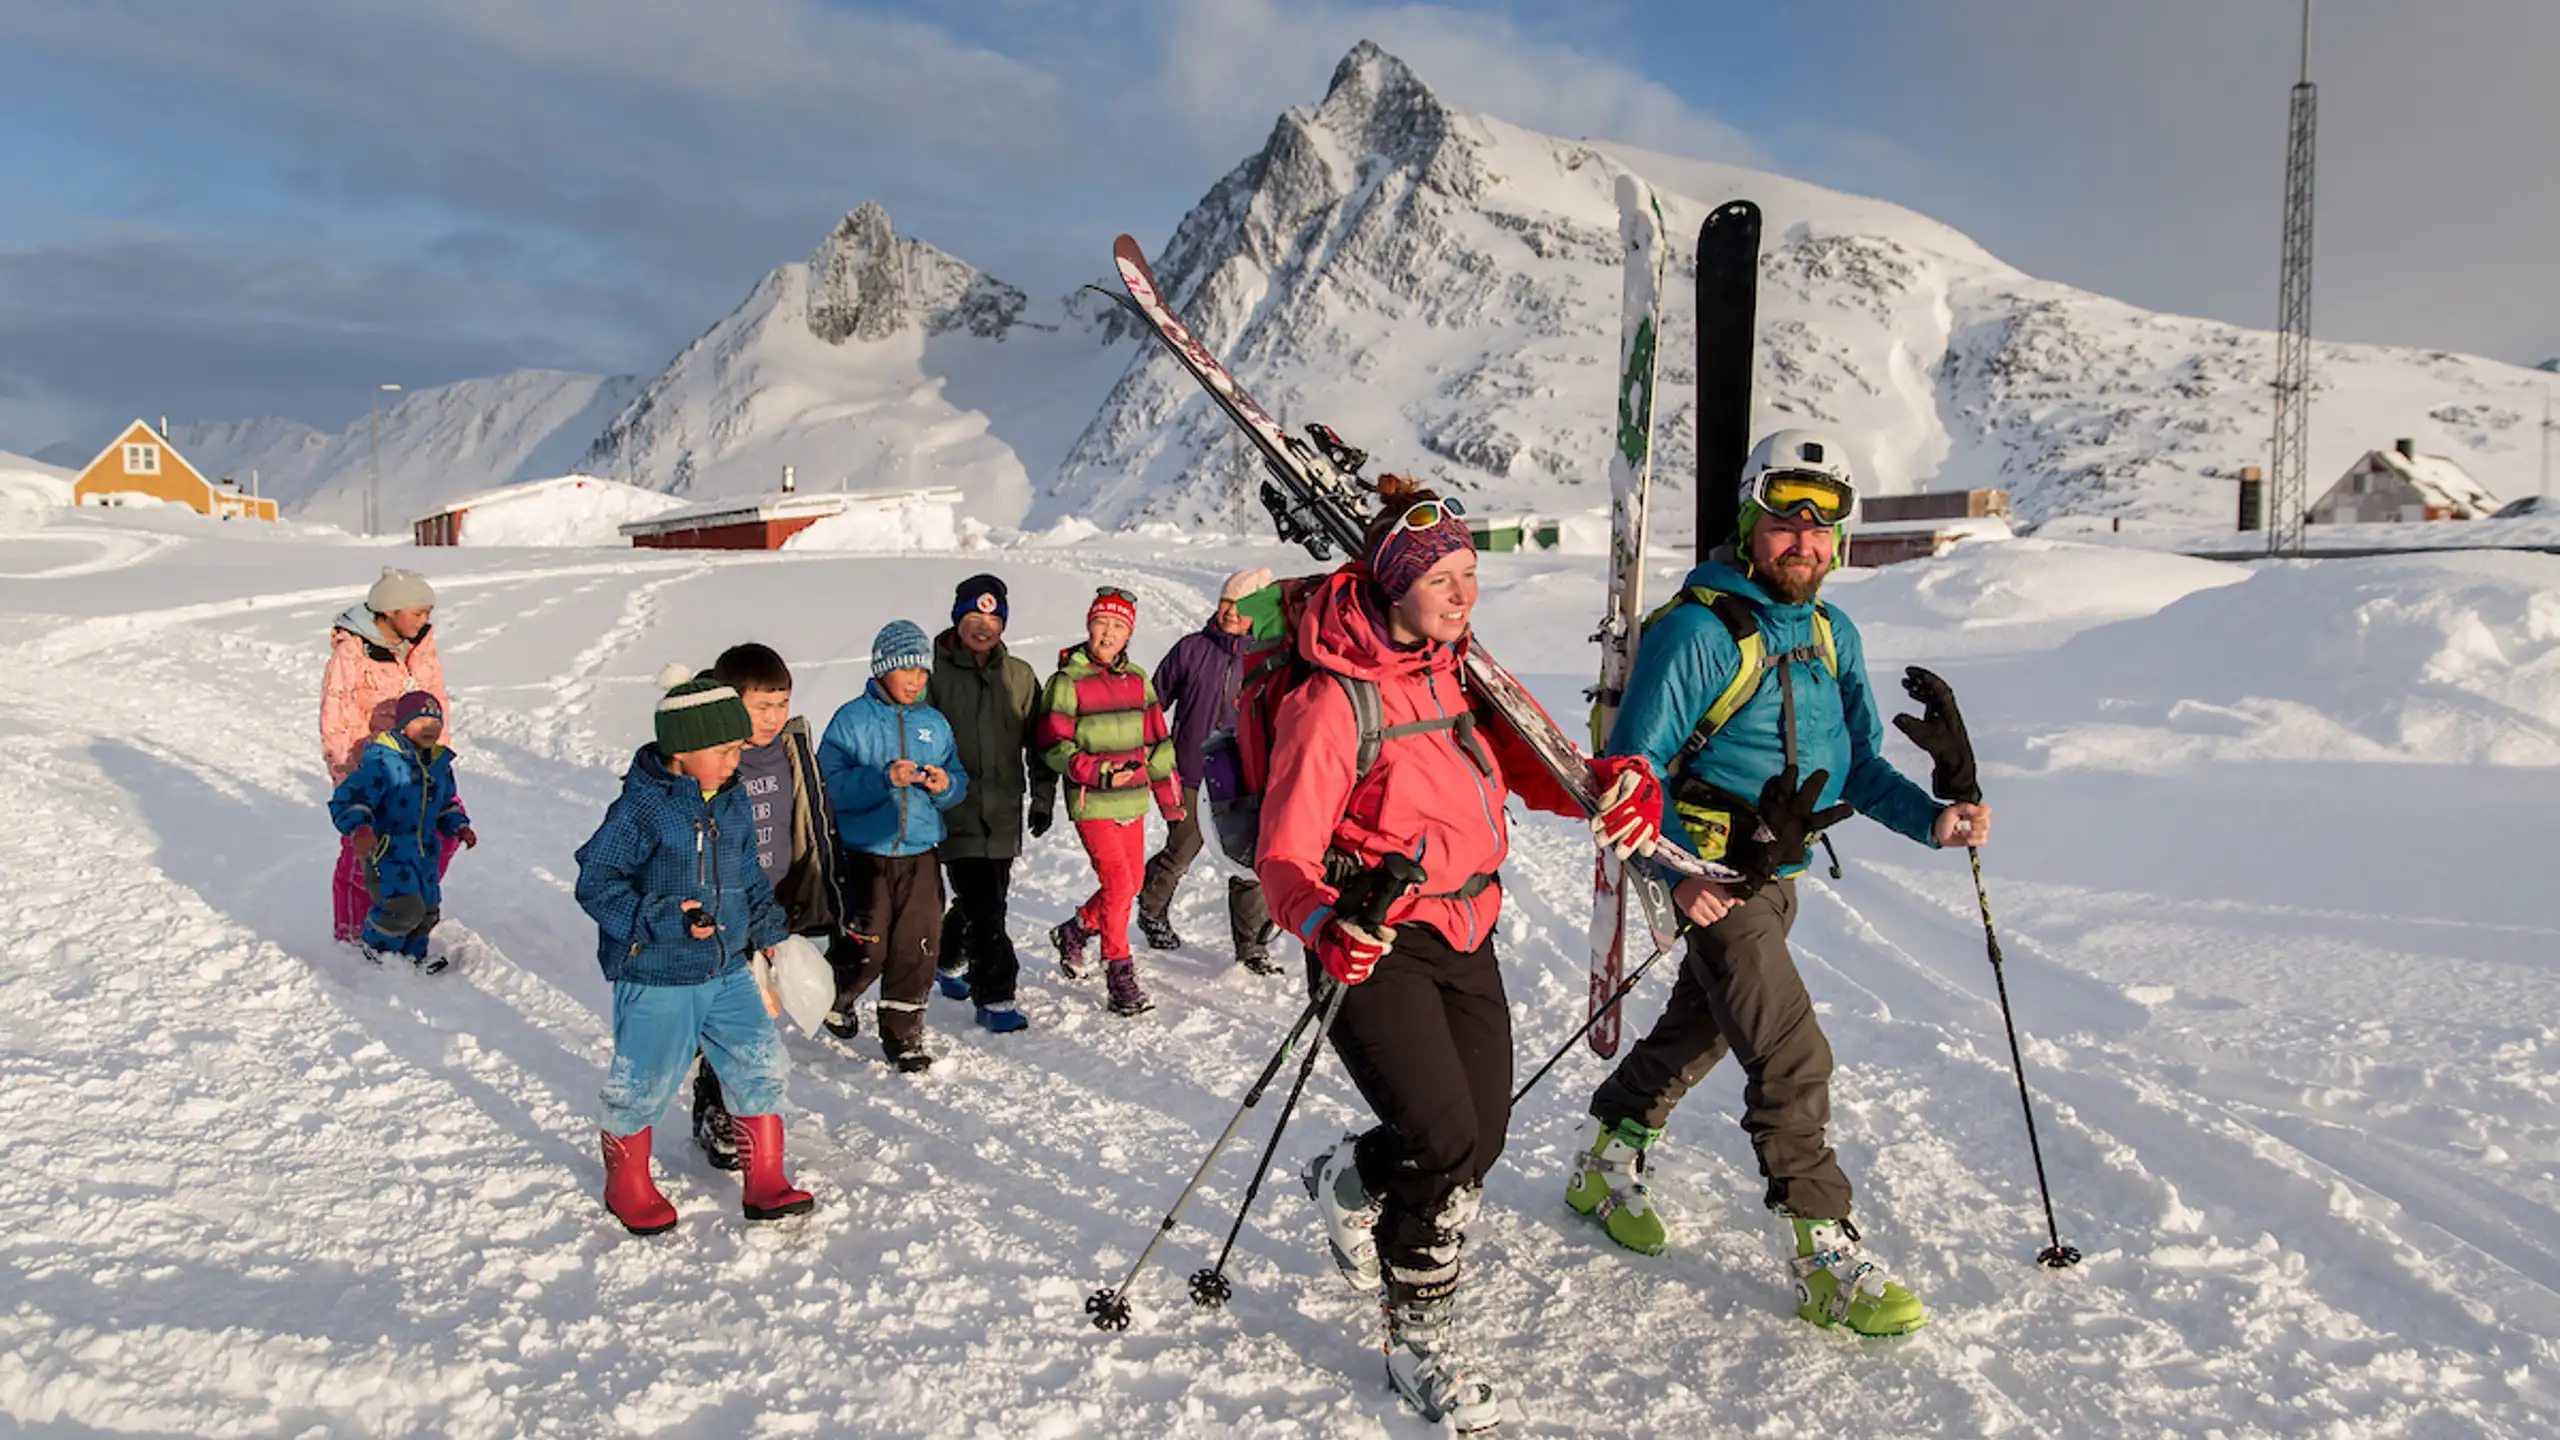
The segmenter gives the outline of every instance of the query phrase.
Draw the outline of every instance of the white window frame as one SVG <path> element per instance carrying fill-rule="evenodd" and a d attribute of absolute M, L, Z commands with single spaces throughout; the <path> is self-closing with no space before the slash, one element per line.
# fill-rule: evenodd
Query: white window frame
<path fill-rule="evenodd" d="M 151 443 L 135 442 L 126 444 L 124 448 L 124 469 L 126 473 L 138 475 L 156 475 L 160 473 L 160 447 Z"/>

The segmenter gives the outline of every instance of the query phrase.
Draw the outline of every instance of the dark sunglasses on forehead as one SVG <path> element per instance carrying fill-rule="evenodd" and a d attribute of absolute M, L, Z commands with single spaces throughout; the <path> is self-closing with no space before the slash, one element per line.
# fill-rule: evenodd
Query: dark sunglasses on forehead
<path fill-rule="evenodd" d="M 1101 586 L 1096 589 L 1096 598 L 1114 597 L 1135 604 L 1138 597 L 1130 590 L 1114 586 Z"/>

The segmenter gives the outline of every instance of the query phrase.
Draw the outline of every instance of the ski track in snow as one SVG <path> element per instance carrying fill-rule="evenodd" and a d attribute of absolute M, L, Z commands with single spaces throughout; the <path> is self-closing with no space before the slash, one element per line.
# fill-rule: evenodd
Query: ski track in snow
<path fill-rule="evenodd" d="M 989 1038 L 948 1000 L 930 1012 L 941 1065 L 920 1080 L 890 1073 L 870 1032 L 850 1044 L 792 1034 L 792 1173 L 820 1197 L 808 1220 L 750 1231 L 675 1117 L 659 1129 L 658 1173 L 685 1218 L 671 1237 L 633 1241 L 601 1212 L 593 1111 L 609 1047 L 592 930 L 569 897 L 572 860 L 645 728 L 649 674 L 766 628 L 735 594 L 824 596 L 775 639 L 803 673 L 799 710 L 819 722 L 856 684 L 877 622 L 981 567 L 1012 579 L 1019 651 L 1042 671 L 1101 579 L 1139 593 L 1144 659 L 1198 621 L 1226 570 L 1271 556 L 1114 547 L 924 560 L 538 557 L 438 579 L 464 791 L 487 842 L 448 881 L 447 977 L 376 970 L 328 942 L 326 784 L 309 725 L 328 622 L 350 596 L 278 565 L 265 594 L 55 622 L 37 585 L 16 588 L 0 650 L 0 780 L 14 797 L 0 855 L 17 921 L 0 944 L 0 1068 L 16 1102 L 0 1142 L 0 1416 L 35 1430 L 225 1434 L 1427 1435 L 1379 1379 L 1370 1306 L 1335 1282 L 1295 1173 L 1308 1153 L 1367 1117 L 1332 1060 L 1321 1062 L 1229 1266 L 1237 1297 L 1220 1313 L 1192 1309 L 1183 1278 L 1214 1256 L 1293 1070 L 1255 1113 L 1138 1284 L 1126 1335 L 1093 1332 L 1083 1298 L 1120 1278 L 1306 994 L 1225 960 L 1223 887 L 1204 860 L 1174 910 L 1186 947 L 1139 957 L 1159 1010 L 1129 1024 L 1054 971 L 1044 933 L 1092 888 L 1072 836 L 1034 842 L 1015 886 L 1029 1033 Z M 1562 1435 L 2533 1434 L 2560 1420 L 2549 1368 L 2560 1358 L 2560 1085 L 2551 1075 L 2549 926 L 2154 897 L 2103 876 L 2012 883 L 1985 852 L 2060 1222 L 2086 1264 L 2039 1271 L 2040 1215 L 1969 881 L 1960 862 L 1853 825 L 1844 880 L 1806 882 L 1798 952 L 1841 1062 L 1834 1129 L 1870 1240 L 1937 1313 L 1920 1336 L 1867 1343 L 1798 1322 L 1725 1065 L 1682 1108 L 1653 1176 L 1680 1243 L 1659 1260 L 1623 1254 L 1561 1204 L 1562 1166 L 1602 1065 L 1579 1047 L 1521 1107 L 1470 1252 L 1465 1331 L 1514 1396 L 1512 1431 Z M 1582 1019 L 1589 846 L 1581 827 L 1516 811 L 1503 947 L 1524 1076 Z M 1503 653 L 1573 672 L 1592 603 L 1532 634 L 1488 624 Z M 1669 957 L 1631 999 L 1631 1044 L 1668 993 Z M 2475 978 L 2426 1009 L 2416 964 Z M 118 551 L 140 584 L 163 547 Z M 2393 998 L 2340 1019 L 2360 986 Z"/>

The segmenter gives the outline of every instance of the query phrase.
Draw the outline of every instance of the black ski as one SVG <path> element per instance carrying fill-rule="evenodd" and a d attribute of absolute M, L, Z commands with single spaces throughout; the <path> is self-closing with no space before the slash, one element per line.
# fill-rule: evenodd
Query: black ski
<path fill-rule="evenodd" d="M 1696 420 L 1698 459 L 1695 549 L 1700 560 L 1733 535 L 1737 519 L 1739 479 L 1750 449 L 1757 287 L 1762 217 L 1755 202 L 1734 199 L 1714 209 L 1701 227 L 1697 253 L 1696 304 L 1698 406 Z"/>

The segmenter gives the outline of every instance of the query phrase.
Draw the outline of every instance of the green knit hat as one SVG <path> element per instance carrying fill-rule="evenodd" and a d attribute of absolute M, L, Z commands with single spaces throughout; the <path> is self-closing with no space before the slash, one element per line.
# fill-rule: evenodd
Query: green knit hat
<path fill-rule="evenodd" d="M 738 691 L 704 673 L 688 679 L 682 667 L 670 667 L 658 677 L 669 688 L 655 708 L 655 730 L 658 749 L 669 757 L 752 738 L 753 725 Z"/>

